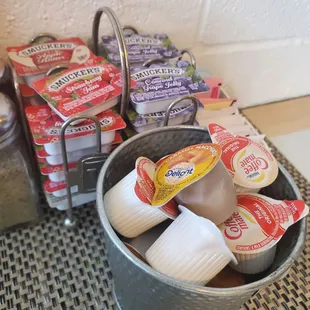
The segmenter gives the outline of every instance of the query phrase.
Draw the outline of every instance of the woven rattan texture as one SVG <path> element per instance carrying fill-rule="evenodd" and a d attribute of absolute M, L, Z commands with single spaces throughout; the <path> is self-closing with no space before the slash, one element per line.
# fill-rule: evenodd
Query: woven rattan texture
<path fill-rule="evenodd" d="M 9 309 L 27 310 L 38 309 L 115 309 L 114 302 L 111 291 L 112 276 L 107 259 L 103 231 L 94 207 L 90 206 L 77 209 L 75 213 L 80 219 L 77 229 L 70 231 L 63 227 L 63 212 L 46 209 L 46 218 L 37 224 L 0 235 L 0 310 Z M 308 231 L 306 245 L 302 255 L 295 263 L 286 278 L 257 293 L 247 304 L 243 306 L 241 310 L 258 309 L 276 310 L 281 309 L 310 309 L 310 235 Z M 310 185 L 292 165 L 277 151 L 273 150 L 276 157 L 286 168 L 292 176 L 299 187 L 306 202 L 310 205 Z"/>

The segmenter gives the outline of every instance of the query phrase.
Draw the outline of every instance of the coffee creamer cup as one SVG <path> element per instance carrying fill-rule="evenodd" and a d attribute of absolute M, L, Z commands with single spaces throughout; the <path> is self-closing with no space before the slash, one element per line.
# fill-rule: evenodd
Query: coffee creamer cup
<path fill-rule="evenodd" d="M 258 194 L 237 194 L 238 210 L 231 217 L 218 227 L 223 234 L 227 245 L 236 257 L 239 263 L 237 267 L 232 267 L 241 272 L 252 274 L 258 273 L 263 271 L 270 267 L 273 262 L 276 252 L 276 246 L 288 228 L 308 214 L 309 210 L 308 206 L 302 200 L 284 201 L 277 200 Z"/>
<path fill-rule="evenodd" d="M 231 175 L 235 184 L 237 185 L 237 192 L 245 192 L 243 191 L 257 192 L 262 188 L 267 186 L 274 182 L 278 174 L 278 165 L 276 160 L 269 150 L 260 144 L 245 137 L 235 136 L 230 133 L 223 127 L 217 124 L 209 124 L 209 130 L 212 141 L 222 147 L 222 154 L 221 158 L 224 164 Z M 241 189 L 238 188 L 240 185 Z"/>

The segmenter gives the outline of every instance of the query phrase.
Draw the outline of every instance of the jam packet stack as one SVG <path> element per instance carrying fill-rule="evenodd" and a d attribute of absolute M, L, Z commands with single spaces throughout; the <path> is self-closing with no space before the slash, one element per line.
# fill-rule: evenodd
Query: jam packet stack
<path fill-rule="evenodd" d="M 131 78 L 136 81 L 136 85 L 131 91 L 130 97 L 131 103 L 131 108 L 128 112 L 128 117 L 132 125 L 136 132 L 143 132 L 163 125 L 165 114 L 167 109 L 173 100 L 183 96 L 206 92 L 210 90 L 208 86 L 195 69 L 188 61 L 182 60 L 174 61 L 160 63 L 152 63 L 150 66 L 144 65 L 133 67 L 131 71 Z M 176 125 L 186 123 L 190 118 L 195 109 L 191 100 L 184 100 L 179 103 L 176 108 L 171 111 L 169 119 L 169 125 Z"/>

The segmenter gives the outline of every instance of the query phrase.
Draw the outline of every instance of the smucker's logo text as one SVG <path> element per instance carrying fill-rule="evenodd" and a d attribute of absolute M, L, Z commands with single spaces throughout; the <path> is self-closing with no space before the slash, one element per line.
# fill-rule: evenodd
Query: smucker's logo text
<path fill-rule="evenodd" d="M 224 231 L 224 233 L 225 237 L 231 240 L 235 240 L 239 239 L 242 235 L 242 231 L 245 230 L 249 229 L 248 225 L 247 224 L 242 217 L 238 212 L 234 212 L 232 216 L 227 220 L 225 221 L 225 225 L 226 227 Z"/>
<path fill-rule="evenodd" d="M 47 51 L 56 50 L 73 50 L 76 46 L 76 44 L 72 43 L 65 43 L 67 42 L 59 43 L 56 42 L 52 43 L 48 43 L 32 46 L 24 49 L 18 52 L 18 55 L 24 57 L 28 57 L 35 54 Z"/>
<path fill-rule="evenodd" d="M 146 69 L 131 75 L 131 78 L 136 81 L 139 80 L 141 80 L 149 77 L 158 76 L 163 76 L 161 75 L 168 76 L 179 76 L 183 75 L 185 71 L 183 69 L 179 68 L 152 68 L 150 69 Z"/>
<path fill-rule="evenodd" d="M 126 44 L 131 45 L 139 44 L 148 45 L 161 45 L 162 43 L 162 41 L 157 39 L 148 38 L 140 37 L 126 37 L 125 40 Z"/>
<path fill-rule="evenodd" d="M 88 76 L 93 75 L 97 75 L 103 72 L 105 68 L 98 66 L 94 66 L 96 67 L 90 67 L 83 69 L 79 69 L 71 71 L 68 73 L 61 76 L 52 83 L 53 84 L 48 85 L 48 90 L 51 91 L 57 91 L 66 85 L 74 80 L 82 78 Z"/>

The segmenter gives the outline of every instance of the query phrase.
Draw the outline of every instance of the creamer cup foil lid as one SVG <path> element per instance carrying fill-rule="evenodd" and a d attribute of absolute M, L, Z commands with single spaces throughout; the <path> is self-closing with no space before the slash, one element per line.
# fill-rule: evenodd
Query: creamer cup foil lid
<path fill-rule="evenodd" d="M 155 191 L 154 178 L 156 168 L 156 164 L 147 158 L 143 157 L 139 157 L 136 161 L 136 165 L 137 179 L 134 189 L 135 193 L 140 200 L 145 203 L 151 205 L 154 195 Z M 172 199 L 161 205 L 160 209 L 164 213 L 170 218 L 175 219 L 179 215 L 179 211 L 176 203 Z"/>
<path fill-rule="evenodd" d="M 60 136 L 61 126 L 63 125 L 64 121 L 57 115 L 46 105 L 41 106 L 30 106 L 25 109 L 26 115 L 33 138 L 34 142 L 38 145 L 43 145 L 49 143 L 60 142 Z M 101 125 L 101 133 L 118 130 L 125 128 L 126 124 L 123 120 L 120 115 L 113 110 L 108 110 L 96 115 Z M 90 135 L 95 135 L 96 127 L 92 120 L 87 120 L 75 126 L 68 126 L 65 133 L 66 139 L 75 138 Z"/>
<path fill-rule="evenodd" d="M 233 253 L 251 254 L 263 252 L 271 248 L 277 244 L 289 227 L 307 215 L 309 211 L 308 207 L 303 201 L 299 200 L 287 201 L 289 200 L 280 201 L 258 194 L 238 194 L 238 212 L 233 213 L 231 217 L 218 227 L 222 232 L 228 246 Z"/>
<path fill-rule="evenodd" d="M 8 47 L 7 49 L 8 55 L 12 62 L 16 71 L 19 76 L 25 76 L 34 75 L 46 72 L 51 68 L 61 64 L 62 65 L 72 63 L 78 63 L 80 64 L 96 57 L 83 42 L 80 38 L 70 38 L 68 39 L 59 40 L 33 45 L 27 45 L 15 47 Z"/>
<path fill-rule="evenodd" d="M 166 157 L 165 159 L 158 162 L 158 167 L 155 173 L 154 182 L 156 190 L 152 202 L 152 206 L 159 206 L 164 204 L 175 196 L 184 188 L 199 180 L 213 169 L 220 159 L 221 155 L 221 149 L 218 145 L 210 143 L 203 144 L 198 144 L 187 147 L 173 154 Z"/>
<path fill-rule="evenodd" d="M 270 151 L 260 144 L 248 138 L 239 136 L 235 136 L 230 133 L 223 127 L 217 124 L 209 124 L 209 131 L 213 142 L 220 145 L 222 148 L 222 155 L 221 157 L 222 161 L 230 173 L 234 181 L 234 183 L 240 186 L 248 188 L 261 188 L 270 185 L 277 178 L 278 172 L 278 163 Z"/>

